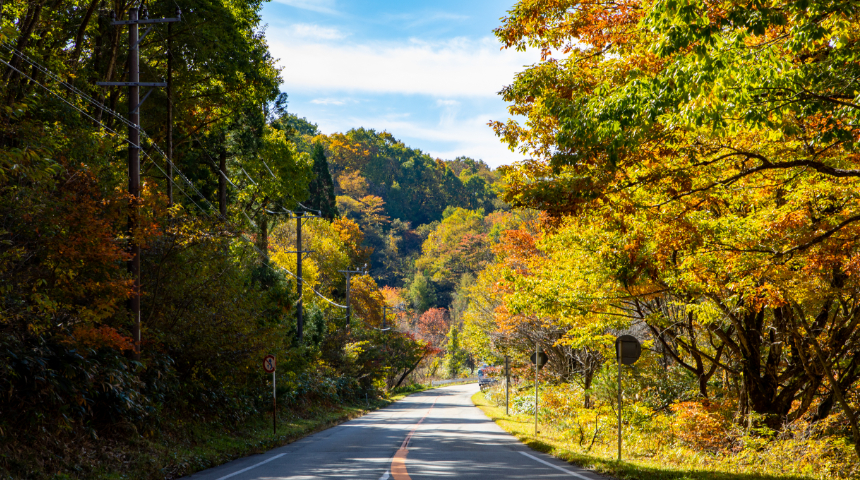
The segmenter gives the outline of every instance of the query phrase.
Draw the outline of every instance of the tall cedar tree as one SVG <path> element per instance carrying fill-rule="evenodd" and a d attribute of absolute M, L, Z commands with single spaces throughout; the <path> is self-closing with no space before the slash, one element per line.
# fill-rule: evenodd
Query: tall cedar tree
<path fill-rule="evenodd" d="M 313 162 L 313 171 L 314 177 L 309 186 L 310 195 L 308 208 L 321 211 L 321 215 L 327 219 L 331 220 L 340 215 L 339 214 L 336 204 L 333 181 L 329 171 L 328 163 L 323 148 L 320 143 L 315 144 L 312 156 Z"/>

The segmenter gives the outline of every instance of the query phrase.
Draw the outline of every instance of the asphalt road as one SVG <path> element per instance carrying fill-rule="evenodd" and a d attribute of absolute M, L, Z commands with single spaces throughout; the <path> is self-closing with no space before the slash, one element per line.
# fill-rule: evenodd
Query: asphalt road
<path fill-rule="evenodd" d="M 380 480 L 416 480 L 446 478 L 491 480 L 500 479 L 546 479 L 577 478 L 581 480 L 604 480 L 599 476 L 530 449 L 502 430 L 473 405 L 470 398 L 478 389 L 476 384 L 440 388 L 415 394 L 388 407 L 263 454 L 244 458 L 185 478 L 197 480 L 263 480 L 337 478 Z"/>

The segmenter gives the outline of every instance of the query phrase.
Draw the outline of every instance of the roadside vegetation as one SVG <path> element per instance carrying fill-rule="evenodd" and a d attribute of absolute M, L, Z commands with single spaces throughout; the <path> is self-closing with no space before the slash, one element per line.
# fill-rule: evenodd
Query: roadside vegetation
<path fill-rule="evenodd" d="M 617 461 L 616 427 L 609 413 L 601 422 L 592 411 L 581 411 L 583 423 L 595 420 L 591 425 L 578 425 L 571 421 L 571 408 L 566 409 L 562 415 L 555 414 L 551 408 L 541 408 L 540 434 L 534 435 L 534 415 L 522 407 L 530 394 L 533 406 L 533 388 L 517 392 L 515 396 L 520 404 L 506 416 L 503 395 L 498 405 L 498 392 L 476 393 L 472 401 L 502 428 L 533 449 L 547 453 L 581 467 L 615 478 L 626 480 L 804 480 L 838 478 L 856 478 L 856 466 L 850 462 L 850 446 L 813 438 L 807 439 L 764 438 L 735 431 L 717 441 L 728 443 L 737 442 L 733 449 L 721 451 L 710 446 L 704 447 L 696 440 L 691 441 L 690 425 L 664 423 L 656 430 L 654 424 L 641 419 L 630 422 L 630 417 L 636 415 L 636 409 L 631 409 L 625 424 L 624 456 L 621 462 Z M 545 395 L 552 404 L 557 406 L 555 388 L 541 388 L 540 394 Z M 603 429 L 593 436 L 594 424 Z M 592 436 L 582 439 L 580 433 L 588 432 Z M 571 392 L 566 391 L 561 394 L 566 398 Z"/>
<path fill-rule="evenodd" d="M 260 2 L 188 0 L 146 2 L 150 18 L 173 17 L 178 3 L 184 19 L 167 30 L 158 25 L 141 44 L 141 75 L 152 82 L 165 76 L 168 48 L 173 68 L 171 96 L 157 87 L 142 106 L 141 198 L 127 194 L 126 87 L 97 87 L 94 82 L 123 81 L 127 36 L 111 25 L 111 10 L 124 16 L 129 2 L 105 4 L 88 0 L 0 2 L 0 274 L 0 475 L 18 479 L 109 477 L 129 462 L 140 466 L 143 478 L 178 475 L 283 442 L 378 404 L 394 392 L 438 378 L 463 378 L 485 363 L 496 378 L 507 356 L 515 369 L 514 415 L 500 422 L 527 439 L 531 355 L 538 346 L 550 357 L 542 373 L 546 434 L 530 443 L 626 478 L 727 478 L 735 468 L 752 478 L 849 478 L 860 474 L 860 88 L 858 8 L 850 2 L 692 2 L 627 0 L 613 3 L 517 1 L 495 33 L 505 48 L 542 50 L 543 59 L 516 75 L 501 93 L 515 119 L 491 123 L 499 137 L 528 159 L 496 170 L 473 158 L 437 159 L 369 127 L 324 135 L 311 120 L 291 112 L 260 21 Z M 642 359 L 624 372 L 624 420 L 630 463 L 613 464 L 615 338 L 620 334 L 635 335 L 645 347 Z M 141 355 L 134 354 L 129 245 L 141 245 Z M 267 439 L 272 386 L 260 363 L 267 353 L 278 357 L 277 394 L 285 434 Z M 297 288 L 297 211 L 303 211 L 303 287 Z M 499 392 L 491 389 L 484 407 L 498 417 Z M 168 163 L 168 104 L 173 106 L 172 162 Z M 301 339 L 297 312 L 304 311 Z"/>
<path fill-rule="evenodd" d="M 32 0 L 0 3 L 0 143 L 0 478 L 72 478 L 121 475 L 134 463 L 145 478 L 183 474 L 285 439 L 265 440 L 267 419 L 271 419 L 271 376 L 262 371 L 262 358 L 269 353 L 277 357 L 277 398 L 287 436 L 296 436 L 376 404 L 399 388 L 423 379 L 408 376 L 440 350 L 406 328 L 383 329 L 420 314 L 394 293 L 415 275 L 410 260 L 447 208 L 496 208 L 489 185 L 496 177 L 483 162 L 463 158 L 444 162 L 402 144 L 387 132 L 359 129 L 342 134 L 321 135 L 313 124 L 287 111 L 287 98 L 260 24 L 260 2 L 180 1 L 182 23 L 155 26 L 140 45 L 142 81 L 164 79 L 169 50 L 172 66 L 173 149 L 168 156 L 168 91 L 155 87 L 141 106 L 141 197 L 129 197 L 126 130 L 127 87 L 96 87 L 95 82 L 125 81 L 127 32 L 110 25 L 112 12 L 124 19 L 130 3 Z M 135 290 L 127 266 L 132 242 L 141 246 L 141 341 L 135 354 L 134 319 L 128 307 Z M 296 283 L 296 210 L 313 217 L 303 221 L 303 288 Z M 150 18 L 175 17 L 176 1 L 146 2 Z M 350 281 L 351 317 L 346 317 L 346 269 L 359 270 Z M 298 306 L 303 310 L 303 332 L 299 337 Z"/>
<path fill-rule="evenodd" d="M 505 395 L 503 387 L 493 387 L 472 397 L 475 404 L 504 429 L 531 447 L 586 468 L 621 479 L 712 479 L 717 478 L 760 479 L 842 479 L 857 478 L 858 465 L 849 442 L 832 434 L 833 422 L 814 422 L 798 421 L 776 432 L 763 427 L 747 429 L 733 421 L 733 406 L 692 401 L 679 403 L 668 410 L 661 410 L 644 394 L 622 408 L 623 433 L 622 462 L 618 462 L 616 390 L 602 385 L 592 397 L 593 408 L 582 408 L 584 390 L 571 384 L 541 386 L 539 393 L 539 434 L 534 433 L 534 388 L 532 383 L 516 385 L 511 392 L 510 415 L 505 415 Z M 605 382 L 614 384 L 614 375 L 609 374 Z"/>
<path fill-rule="evenodd" d="M 501 366 L 504 356 L 512 357 L 519 382 L 512 399 L 513 418 L 500 423 L 528 436 L 524 415 L 535 410 L 528 358 L 538 347 L 546 350 L 550 361 L 540 375 L 546 388 L 540 410 L 547 433 L 538 440 L 557 452 L 629 478 L 720 478 L 728 475 L 772 477 L 855 478 L 860 470 L 860 328 L 860 290 L 858 260 L 860 153 L 857 9 L 844 3 L 778 1 L 765 3 L 637 1 L 613 3 L 523 1 L 516 3 L 495 33 L 507 48 L 540 48 L 544 60 L 519 73 L 502 93 L 514 112 L 529 119 L 494 123 L 499 136 L 532 159 L 502 169 L 503 199 L 514 207 L 541 210 L 540 220 L 503 233 L 492 262 L 475 278 L 480 286 L 464 315 L 469 345 L 490 363 Z M 617 405 L 615 338 L 623 333 L 639 338 L 644 354 L 633 367 L 624 367 L 623 414 L 628 464 L 613 466 Z M 494 389 L 486 397 L 495 409 L 502 395 Z"/>

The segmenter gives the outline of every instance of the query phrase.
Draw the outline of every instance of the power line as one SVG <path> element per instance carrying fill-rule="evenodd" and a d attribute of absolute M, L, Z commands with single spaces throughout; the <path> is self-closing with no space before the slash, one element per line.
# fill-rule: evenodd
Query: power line
<path fill-rule="evenodd" d="M 53 95 L 67 105 L 83 115 L 112 134 L 119 137 L 118 133 L 83 110 L 44 85 L 0 58 L 1 62 Z M 215 207 L 196 188 L 193 184 L 167 157 L 148 135 L 141 131 L 141 136 L 148 140 L 151 146 L 164 157 L 166 162 L 171 165 L 183 180 L 206 202 L 211 210 Z M 207 217 L 212 218 L 197 202 L 171 178 L 167 174 L 149 154 L 142 152 L 145 158 L 151 161 L 179 191 Z M 236 237 L 247 243 L 262 256 L 267 256 L 255 244 L 242 234 L 231 231 Z M 333 305 L 342 308 L 348 308 L 331 300 L 311 286 L 308 287 L 320 298 Z M 96 106 L 100 106 L 105 111 L 121 120 L 128 125 L 132 124 L 111 109 L 96 102 Z M 79 96 L 90 98 L 65 82 L 59 81 L 61 85 L 66 87 Z M 275 265 L 281 270 L 298 279 L 294 273 L 280 266 Z M 46 70 L 46 74 L 52 78 L 59 79 L 54 74 Z M 263 263 L 273 271 L 277 271 L 267 262 Z M 129 139 L 121 139 L 126 143 L 133 144 Z M 246 217 L 254 226 L 255 224 L 245 212 Z M 233 227 L 229 222 L 228 226 Z"/>
<path fill-rule="evenodd" d="M 150 145 L 158 151 L 167 160 L 167 156 L 146 132 L 126 119 L 123 115 L 110 108 L 64 80 L 44 66 L 39 63 L 7 42 L 0 42 L 5 47 L 15 55 L 33 66 L 37 69 L 89 103 L 117 119 L 127 126 L 138 129 L 142 138 L 150 139 Z M 196 134 L 192 134 L 210 161 L 215 162 Z M 219 170 L 220 175 L 237 190 L 245 190 L 232 182 L 226 173 Z M 210 208 L 215 208 L 191 183 L 187 178 L 184 178 L 199 196 L 205 200 Z M 262 160 L 263 165 L 273 178 L 277 178 L 269 166 Z M 252 184 L 257 185 L 244 169 L 239 165 Z M 290 211 L 273 200 L 272 202 L 286 212 Z M 164 39 L 160 31 L 155 30 L 156 35 Z M 306 210 L 311 210 L 299 202 L 295 202 Z M 35 82 L 30 76 L 26 77 Z M 168 160 L 172 167 L 176 167 Z"/>

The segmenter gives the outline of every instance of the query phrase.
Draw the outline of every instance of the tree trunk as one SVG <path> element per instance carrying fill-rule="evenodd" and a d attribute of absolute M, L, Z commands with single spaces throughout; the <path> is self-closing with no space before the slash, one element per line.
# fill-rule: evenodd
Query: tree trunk
<path fill-rule="evenodd" d="M 264 263 L 268 263 L 268 219 L 264 212 L 264 214 L 262 214 L 258 223 L 260 229 L 258 241 L 258 247 L 261 252 L 262 260 Z"/>
<path fill-rule="evenodd" d="M 417 362 L 402 375 L 396 384 L 393 388 L 398 388 L 406 377 L 411 373 L 413 372 L 416 367 L 420 364 L 421 360 L 423 360 L 424 356 L 422 356 Z"/>
<path fill-rule="evenodd" d="M 100 0 L 92 0 L 77 32 L 75 39 L 75 46 L 71 57 L 72 63 L 77 63 L 81 51 L 86 28 L 89 23 L 93 13 L 95 10 Z"/>
<path fill-rule="evenodd" d="M 20 35 L 15 48 L 20 52 L 24 52 L 28 45 L 33 32 L 39 20 L 44 1 L 35 1 L 30 3 L 27 13 L 21 23 Z M 21 61 L 17 55 L 12 55 L 3 80 L 10 86 L 16 77 L 16 71 L 12 68 L 19 68 Z"/>

